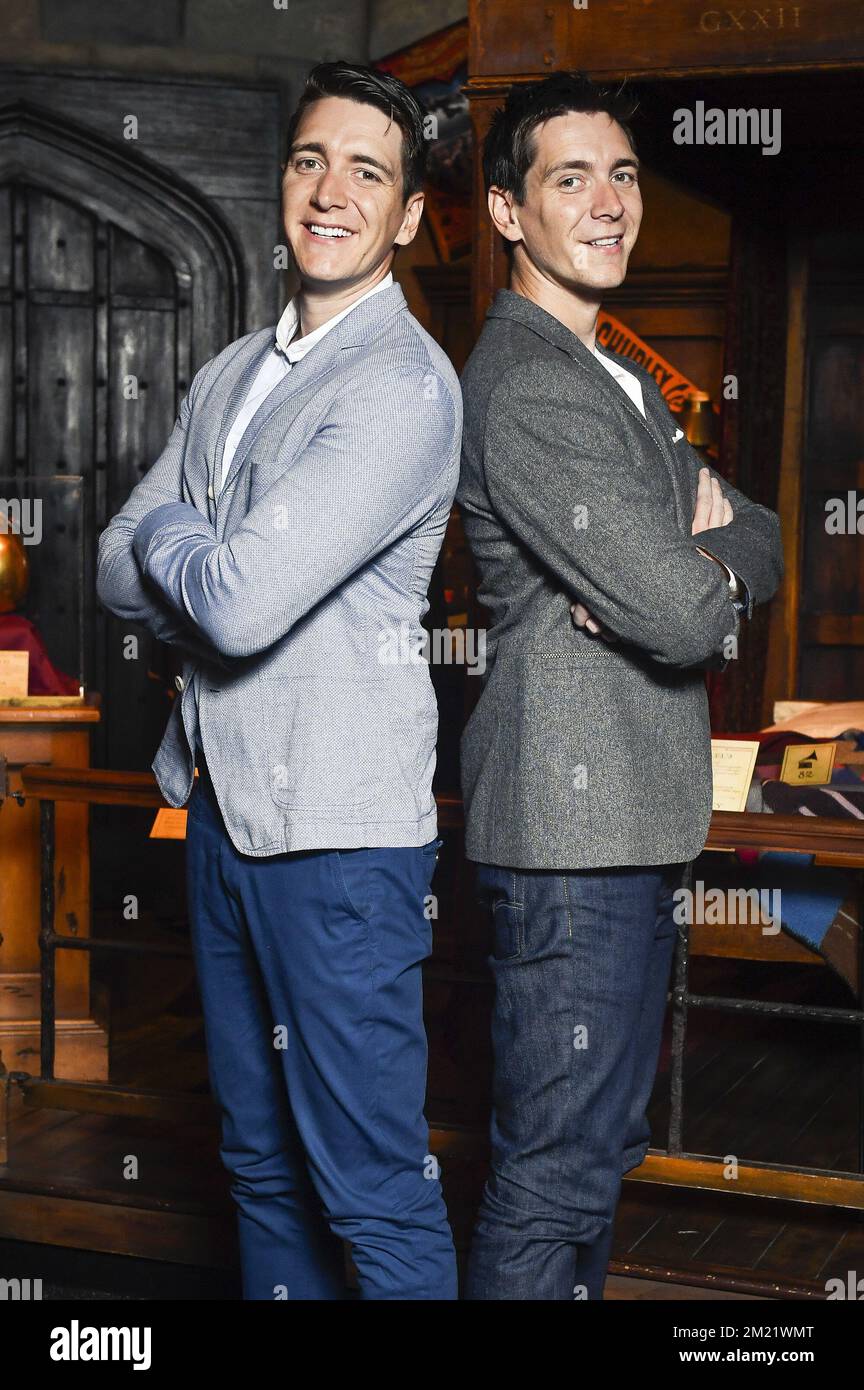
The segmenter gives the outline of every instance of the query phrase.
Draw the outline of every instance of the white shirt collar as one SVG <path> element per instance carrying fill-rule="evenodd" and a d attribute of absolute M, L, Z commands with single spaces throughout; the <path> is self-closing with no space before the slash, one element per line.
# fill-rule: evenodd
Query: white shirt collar
<path fill-rule="evenodd" d="M 308 351 L 336 325 L 370 296 L 394 284 L 392 271 L 388 273 L 384 278 L 345 309 L 305 336 L 291 341 L 299 325 L 299 314 L 296 295 L 287 305 L 276 328 L 276 340 L 278 348 L 284 353 L 290 363 L 294 363 L 302 359 Z"/>
<path fill-rule="evenodd" d="M 609 371 L 618 378 L 627 377 L 632 377 L 633 374 L 629 372 L 616 361 L 609 357 L 603 355 L 595 343 L 592 350 L 594 354 Z"/>

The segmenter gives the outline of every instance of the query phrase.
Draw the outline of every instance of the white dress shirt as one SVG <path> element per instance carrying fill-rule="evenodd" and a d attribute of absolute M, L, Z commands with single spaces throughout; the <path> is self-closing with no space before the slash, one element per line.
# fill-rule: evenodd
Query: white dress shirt
<path fill-rule="evenodd" d="M 617 363 L 611 361 L 598 352 L 595 346 L 594 355 L 625 391 L 640 411 L 644 418 L 645 414 L 644 402 L 640 383 L 636 377 Z"/>
<path fill-rule="evenodd" d="M 250 421 L 260 405 L 291 369 L 292 364 L 299 361 L 337 324 L 367 298 L 393 284 L 393 276 L 391 271 L 379 282 L 345 309 L 305 336 L 291 341 L 299 326 L 300 320 L 296 297 L 288 303 L 276 328 L 276 344 L 262 364 L 226 439 L 218 488 L 220 490 L 229 469 L 238 445 Z"/>

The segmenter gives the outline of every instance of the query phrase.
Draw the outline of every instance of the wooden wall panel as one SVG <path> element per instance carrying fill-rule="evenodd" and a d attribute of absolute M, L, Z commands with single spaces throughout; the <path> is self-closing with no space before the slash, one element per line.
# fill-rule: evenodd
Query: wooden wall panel
<path fill-rule="evenodd" d="M 505 4 L 498 0 L 471 0 L 469 66 L 471 74 L 489 78 L 501 74 L 542 74 L 560 67 L 581 67 L 595 75 L 657 72 L 674 73 L 737 67 L 779 69 L 814 62 L 852 65 L 864 58 L 864 11 L 859 0 L 802 0 L 796 4 L 723 5 L 702 0 L 592 0 L 581 9 L 570 0 L 543 0 L 537 4 Z"/>

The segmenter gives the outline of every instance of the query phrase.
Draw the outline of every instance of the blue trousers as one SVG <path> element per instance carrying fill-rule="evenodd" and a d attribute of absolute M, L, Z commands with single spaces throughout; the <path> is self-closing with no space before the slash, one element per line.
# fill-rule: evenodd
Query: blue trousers
<path fill-rule="evenodd" d="M 299 852 L 257 858 L 238 853 L 227 834 L 202 758 L 190 804 L 187 829 L 187 884 L 192 940 L 202 999 L 211 1087 L 222 1112 L 221 1154 L 237 1209 L 244 1299 L 338 1300 L 347 1296 L 342 1240 L 350 1244 L 362 1298 L 388 1300 L 456 1299 L 455 1252 L 424 1116 L 427 1048 L 422 1016 L 421 962 L 431 953 L 431 922 L 423 912 L 439 846 Z"/>
<path fill-rule="evenodd" d="M 478 866 L 479 895 L 494 919 L 493 970 L 496 991 L 493 1018 L 494 1063 L 491 1171 L 484 1192 L 470 1254 L 467 1297 L 476 1300 L 602 1300 L 622 1176 L 643 1161 L 651 1141 L 646 1111 L 655 1079 L 676 930 L 673 893 L 681 883 L 683 864 L 656 867 L 568 872 L 510 870 L 486 865 Z"/>

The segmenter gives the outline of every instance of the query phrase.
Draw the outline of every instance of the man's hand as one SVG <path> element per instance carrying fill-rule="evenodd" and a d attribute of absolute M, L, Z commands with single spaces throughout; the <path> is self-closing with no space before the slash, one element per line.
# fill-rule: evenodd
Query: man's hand
<path fill-rule="evenodd" d="M 733 511 L 730 503 L 724 496 L 718 479 L 713 477 L 706 465 L 699 470 L 697 497 L 691 531 L 693 535 L 729 524 L 733 518 Z M 574 624 L 610 641 L 618 640 L 606 632 L 583 604 L 575 602 L 570 609 Z"/>
<path fill-rule="evenodd" d="M 724 496 L 718 480 L 712 476 L 707 467 L 702 467 L 699 472 L 697 497 L 691 531 L 693 535 L 729 524 L 733 518 L 732 506 Z"/>
<path fill-rule="evenodd" d="M 569 607 L 574 624 L 578 627 L 583 628 L 594 634 L 599 635 L 609 642 L 616 642 L 619 638 L 603 628 L 582 603 L 576 602 Z"/>
<path fill-rule="evenodd" d="M 574 624 L 579 627 L 586 627 L 591 633 L 599 634 L 602 630 L 600 625 L 590 614 L 583 604 L 578 602 L 571 605 L 570 610 Z"/>

